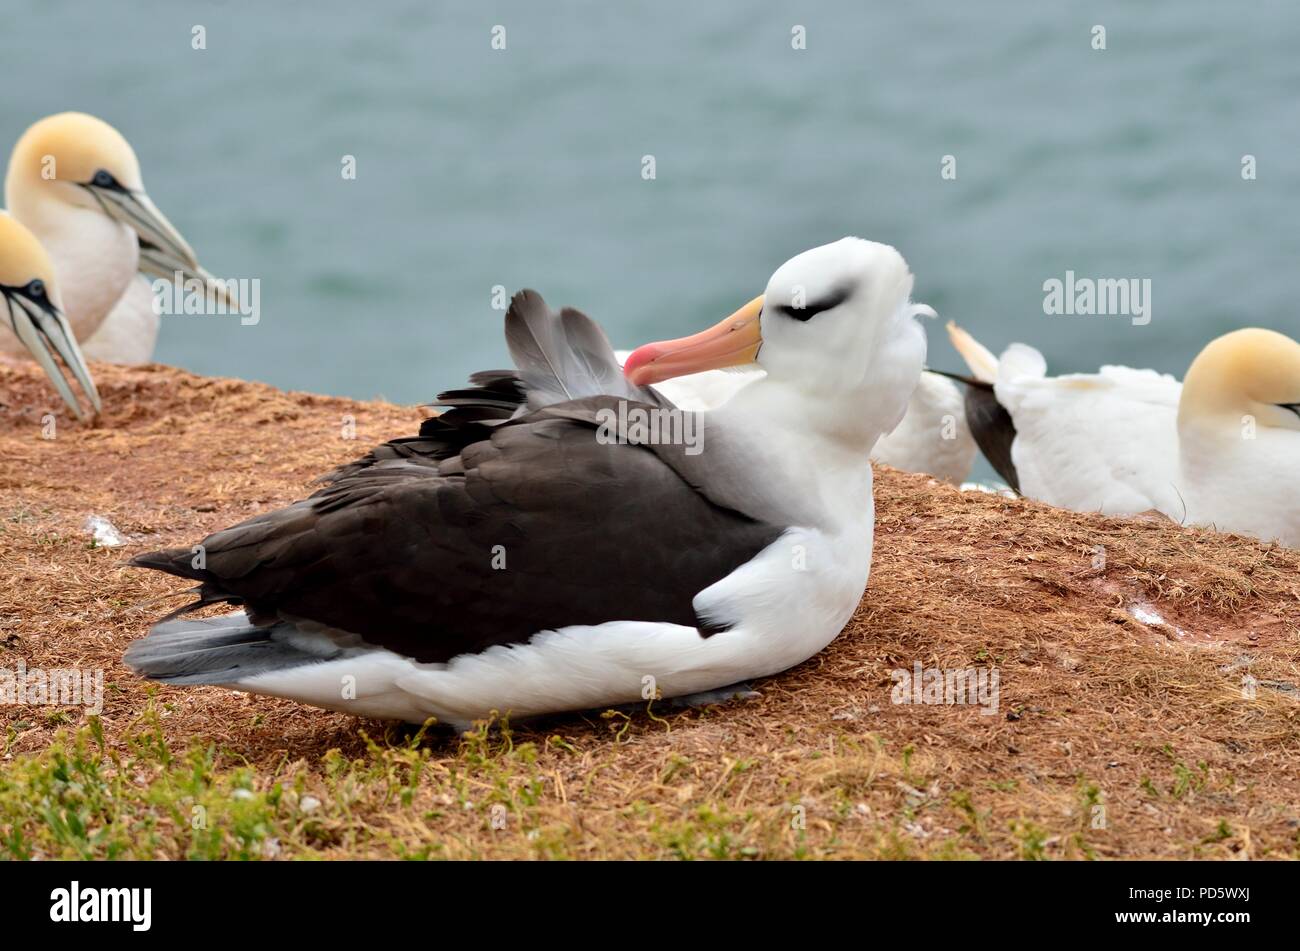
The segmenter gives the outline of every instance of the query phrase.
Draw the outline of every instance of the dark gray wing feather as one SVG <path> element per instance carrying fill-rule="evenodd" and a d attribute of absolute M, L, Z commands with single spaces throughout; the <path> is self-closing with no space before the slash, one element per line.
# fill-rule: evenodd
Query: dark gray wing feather
<path fill-rule="evenodd" d="M 584 397 L 607 395 L 669 409 L 673 404 L 653 389 L 635 385 L 627 380 L 601 327 L 575 308 L 553 312 L 537 292 L 525 289 L 514 296 L 506 317 L 506 338 L 517 370 L 482 371 L 471 375 L 469 387 L 440 393 L 434 403 L 446 411 L 423 422 L 418 436 L 399 438 L 374 448 L 366 455 L 319 478 L 319 482 L 329 484 L 380 462 L 402 459 L 440 461 L 455 455 L 472 443 L 488 437 L 493 427 L 533 409 Z"/>
<path fill-rule="evenodd" d="M 968 426 L 977 445 L 994 469 L 1013 490 L 1020 493 L 1018 474 L 1012 456 L 1012 446 L 1017 433 L 1011 415 L 997 399 L 993 384 L 973 377 L 927 368 L 932 372 L 964 384 L 964 407 Z"/>
<path fill-rule="evenodd" d="M 978 381 L 966 389 L 964 404 L 968 425 L 977 444 L 992 466 L 1010 487 L 1020 493 L 1018 474 L 1012 456 L 1012 446 L 1016 436 L 1016 430 L 1011 416 L 997 399 L 991 384 Z"/>
<path fill-rule="evenodd" d="M 579 311 L 567 307 L 557 315 L 536 291 L 524 290 L 515 295 L 506 317 L 506 342 L 527 394 L 528 406 L 533 409 L 556 403 L 603 395 L 619 397 L 652 405 L 662 405 L 662 398 L 652 390 L 637 386 L 625 378 L 606 335 L 596 323 Z"/>

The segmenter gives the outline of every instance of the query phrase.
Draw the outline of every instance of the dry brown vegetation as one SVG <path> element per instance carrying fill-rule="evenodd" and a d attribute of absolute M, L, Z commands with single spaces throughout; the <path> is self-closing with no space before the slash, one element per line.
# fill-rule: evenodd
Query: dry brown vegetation
<path fill-rule="evenodd" d="M 829 649 L 794 670 L 758 683 L 761 698 L 702 709 L 577 714 L 467 737 L 415 737 L 379 724 L 219 689 L 163 689 L 137 681 L 119 662 L 125 645 L 177 602 L 173 579 L 121 566 L 126 556 L 149 548 L 197 542 L 205 533 L 306 494 L 311 478 L 384 439 L 414 430 L 416 409 L 301 394 L 158 367 L 95 366 L 106 408 L 97 424 L 81 424 L 58 412 L 56 439 L 43 439 L 41 416 L 55 399 L 35 368 L 0 366 L 0 666 L 103 668 L 108 689 L 98 723 L 79 710 L 1 706 L 0 841 L 18 855 L 645 857 L 1295 857 L 1300 830 L 1300 552 L 1151 519 L 1104 518 L 936 484 L 925 477 L 880 470 L 876 552 L 869 589 L 854 619 Z M 998 669 L 1001 703 L 991 717 L 978 706 L 895 705 L 890 670 L 924 667 Z M 129 539 L 123 548 L 95 547 L 83 523 L 91 513 L 106 517 Z M 212 814 L 201 832 L 188 821 L 196 801 Z M 356 441 L 341 438 L 346 416 L 355 417 Z"/>

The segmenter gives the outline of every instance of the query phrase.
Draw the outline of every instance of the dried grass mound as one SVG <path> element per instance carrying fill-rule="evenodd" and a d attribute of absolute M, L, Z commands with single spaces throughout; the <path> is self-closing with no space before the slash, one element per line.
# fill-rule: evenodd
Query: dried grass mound
<path fill-rule="evenodd" d="M 878 471 L 876 552 L 869 589 L 854 619 L 830 648 L 793 671 L 757 684 L 761 697 L 706 709 L 575 715 L 467 737 L 414 737 L 378 724 L 211 688 L 184 690 L 142 684 L 119 664 L 125 645 L 176 602 L 171 578 L 121 567 L 137 551 L 196 542 L 203 534 L 306 494 L 314 476 L 418 425 L 418 409 L 293 393 L 161 367 L 97 367 L 106 412 L 95 425 L 69 419 L 36 368 L 0 365 L 0 668 L 102 668 L 107 694 L 97 722 L 79 709 L 1 705 L 0 836 L 19 855 L 584 857 L 1296 857 L 1300 832 L 1300 552 L 1154 519 L 1103 518 L 946 486 L 888 469 Z M 898 675 L 921 669 L 997 671 L 998 703 L 896 703 Z M 213 825 L 201 834 L 162 793 L 178 793 L 175 761 L 198 749 L 204 785 L 183 794 L 210 804 Z M 51 764 L 52 747 L 113 792 L 95 800 Z M 54 799 L 99 832 L 73 836 L 33 808 Z M 126 539 L 120 548 L 95 545 L 85 522 L 91 514 L 107 519 Z M 129 822 L 149 831 L 114 839 L 103 831 Z"/>

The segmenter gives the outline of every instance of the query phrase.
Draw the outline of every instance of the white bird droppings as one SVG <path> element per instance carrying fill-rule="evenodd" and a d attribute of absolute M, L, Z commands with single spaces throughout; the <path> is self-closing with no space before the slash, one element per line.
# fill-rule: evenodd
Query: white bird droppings
<path fill-rule="evenodd" d="M 98 547 L 119 547 L 125 544 L 126 540 L 111 522 L 99 515 L 90 515 L 84 523 L 84 529 L 90 532 L 93 540 Z"/>
<path fill-rule="evenodd" d="M 1186 631 L 1166 621 L 1154 607 L 1144 602 L 1138 602 L 1128 606 L 1128 612 L 1131 617 L 1148 626 L 1162 626 L 1170 628 L 1180 637 L 1186 636 Z"/>

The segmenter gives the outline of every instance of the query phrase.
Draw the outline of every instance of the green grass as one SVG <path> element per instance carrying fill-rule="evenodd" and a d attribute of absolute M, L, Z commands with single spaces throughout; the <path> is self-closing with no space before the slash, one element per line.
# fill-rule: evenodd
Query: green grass
<path fill-rule="evenodd" d="M 332 750 L 310 760 L 251 765 L 235 752 L 200 741 L 179 750 L 166 739 L 158 711 L 152 705 L 120 737 L 106 739 L 98 717 L 75 729 L 61 729 L 46 750 L 15 755 L 0 768 L 0 857 L 11 859 L 144 859 L 247 860 L 363 857 L 409 859 L 606 857 L 692 859 L 811 858 L 815 857 L 968 858 L 984 830 L 919 840 L 911 830 L 922 812 L 934 812 L 942 801 L 903 802 L 893 779 L 881 773 L 884 753 L 878 738 L 843 743 L 836 756 L 794 760 L 776 781 L 775 795 L 760 797 L 746 792 L 761 763 L 751 758 L 697 759 L 669 749 L 651 760 L 635 787 L 616 774 L 626 763 L 626 740 L 600 741 L 529 732 L 524 741 L 506 724 L 485 725 L 456 739 L 431 742 L 421 730 L 365 739 L 365 750 L 353 756 Z M 854 805 L 873 793 L 901 801 L 873 812 Z M 909 749 L 907 773 L 925 785 Z M 959 798 L 964 815 L 977 818 L 969 797 Z M 638 729 L 660 730 L 652 718 L 639 718 Z M 610 732 L 622 737 L 629 725 L 618 721 Z M 819 764 L 816 777 L 802 775 L 813 761 Z"/>
<path fill-rule="evenodd" d="M 911 742 L 894 748 L 878 735 L 838 736 L 832 744 L 784 756 L 775 768 L 770 758 L 655 743 L 663 728 L 651 715 L 610 719 L 608 735 L 514 732 L 507 723 L 486 724 L 455 739 L 402 729 L 365 740 L 351 755 L 334 749 L 311 758 L 253 763 L 211 742 L 168 740 L 159 711 L 151 704 L 135 722 L 107 739 L 97 716 L 77 728 L 61 727 L 45 750 L 14 755 L 0 766 L 0 859 L 149 859 L 242 860 L 358 858 L 434 859 L 531 858 L 803 859 L 810 858 L 966 859 L 990 854 L 1025 858 L 1097 858 L 1110 823 L 1091 820 L 1108 803 L 1100 785 L 1081 775 L 1047 807 L 998 815 L 999 790 L 1019 788 L 1014 780 L 981 782 L 977 787 L 951 787 L 934 759 Z M 1170 776 L 1159 784 L 1147 778 L 1140 789 L 1164 802 L 1184 802 L 1206 787 L 1205 767 L 1188 768 L 1168 749 Z M 1217 854 L 1232 845 L 1235 829 L 1224 819 L 1198 836 L 1198 854 Z M 12 724 L 6 746 L 11 745 L 19 725 Z"/>
<path fill-rule="evenodd" d="M 369 741 L 365 756 L 349 758 L 332 749 L 313 768 L 285 763 L 274 771 L 256 770 L 210 744 L 197 744 L 175 753 L 164 738 L 157 712 L 150 708 L 120 746 L 107 746 L 98 718 L 74 732 L 60 731 L 51 746 L 39 754 L 16 757 L 0 774 L 0 856 L 12 859 L 143 859 L 165 857 L 248 860 L 290 856 L 312 858 L 356 849 L 402 857 L 436 857 L 439 843 L 396 840 L 393 828 L 373 821 L 386 813 L 433 823 L 440 810 L 417 807 L 416 797 L 496 816 L 536 804 L 540 777 L 522 775 L 534 758 L 531 745 L 514 747 L 508 730 L 467 735 L 461 742 L 456 765 L 443 773 L 435 793 L 424 780 L 431 753 L 419 733 L 391 746 Z"/>

